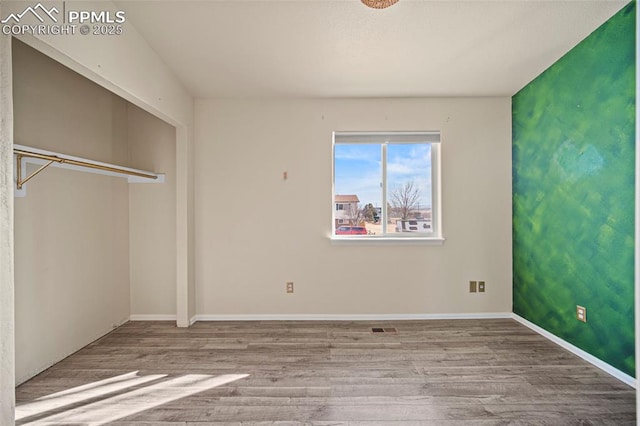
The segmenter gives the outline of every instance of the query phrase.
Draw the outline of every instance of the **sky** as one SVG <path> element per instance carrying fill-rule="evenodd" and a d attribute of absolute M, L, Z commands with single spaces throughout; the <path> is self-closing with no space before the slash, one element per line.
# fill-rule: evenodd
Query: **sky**
<path fill-rule="evenodd" d="M 382 193 L 381 185 L 382 179 L 382 149 L 380 144 L 335 144 L 335 193 L 342 195 L 357 195 L 362 205 L 370 203 L 377 207 L 381 207 Z M 421 208 L 431 206 L 431 163 L 430 144 L 387 144 L 387 174 L 388 194 L 396 187 L 401 186 L 408 182 L 413 181 L 420 191 L 419 204 Z"/>

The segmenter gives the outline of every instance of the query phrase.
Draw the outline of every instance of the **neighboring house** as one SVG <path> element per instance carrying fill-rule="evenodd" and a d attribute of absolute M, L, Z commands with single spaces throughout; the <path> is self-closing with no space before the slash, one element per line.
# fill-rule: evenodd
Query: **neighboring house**
<path fill-rule="evenodd" d="M 340 225 L 357 225 L 357 223 L 352 223 L 358 216 L 354 213 L 358 210 L 359 198 L 355 195 L 337 195 L 336 193 L 334 203 L 335 207 L 334 218 L 336 227 Z"/>

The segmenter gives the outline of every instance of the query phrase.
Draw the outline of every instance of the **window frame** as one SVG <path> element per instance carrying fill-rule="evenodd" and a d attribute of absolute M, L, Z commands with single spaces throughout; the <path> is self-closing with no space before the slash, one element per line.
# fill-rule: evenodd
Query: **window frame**
<path fill-rule="evenodd" d="M 365 132 L 333 131 L 332 138 L 332 220 L 330 239 L 335 242 L 389 242 L 431 244 L 440 244 L 444 243 L 442 223 L 441 156 L 441 131 L 410 131 Z M 335 183 L 336 163 L 335 155 L 336 145 L 345 144 L 377 144 L 381 145 L 381 175 L 382 195 L 381 204 L 382 235 L 336 235 Z M 432 233 L 413 233 L 407 232 L 387 233 L 388 221 L 388 203 L 387 152 L 388 146 L 394 144 L 430 144 L 431 162 L 431 219 Z"/>

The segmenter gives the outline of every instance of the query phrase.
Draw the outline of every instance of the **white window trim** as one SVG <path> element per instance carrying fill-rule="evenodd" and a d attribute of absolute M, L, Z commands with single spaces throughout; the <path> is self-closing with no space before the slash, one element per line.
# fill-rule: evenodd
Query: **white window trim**
<path fill-rule="evenodd" d="M 337 245 L 364 244 L 380 245 L 378 244 L 440 245 L 444 244 L 442 214 L 441 153 L 441 140 L 439 131 L 408 132 L 333 132 L 332 149 L 332 227 L 329 237 L 332 243 Z M 432 203 L 431 210 L 434 233 L 427 236 L 415 236 L 415 234 L 386 234 L 387 225 L 387 172 L 386 167 L 382 167 L 382 201 L 383 235 L 353 236 L 341 236 L 335 235 L 335 224 L 336 220 L 334 200 L 335 200 L 335 145 L 343 143 L 382 144 L 382 162 L 386 165 L 387 144 L 392 143 L 430 143 L 432 156 L 431 166 L 432 176 Z"/>

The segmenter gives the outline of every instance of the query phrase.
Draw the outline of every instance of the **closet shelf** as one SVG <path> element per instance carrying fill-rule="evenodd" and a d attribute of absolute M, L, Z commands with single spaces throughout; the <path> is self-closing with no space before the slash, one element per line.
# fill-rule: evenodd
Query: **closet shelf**
<path fill-rule="evenodd" d="M 13 152 L 16 157 L 16 166 L 14 174 L 15 184 L 16 182 L 15 196 L 26 196 L 26 183 L 48 167 L 56 167 L 103 175 L 127 178 L 129 183 L 164 183 L 166 175 L 157 173 L 115 165 L 67 155 L 21 145 L 14 144 Z M 27 176 L 26 169 L 27 164 L 34 164 L 42 166 Z"/>

